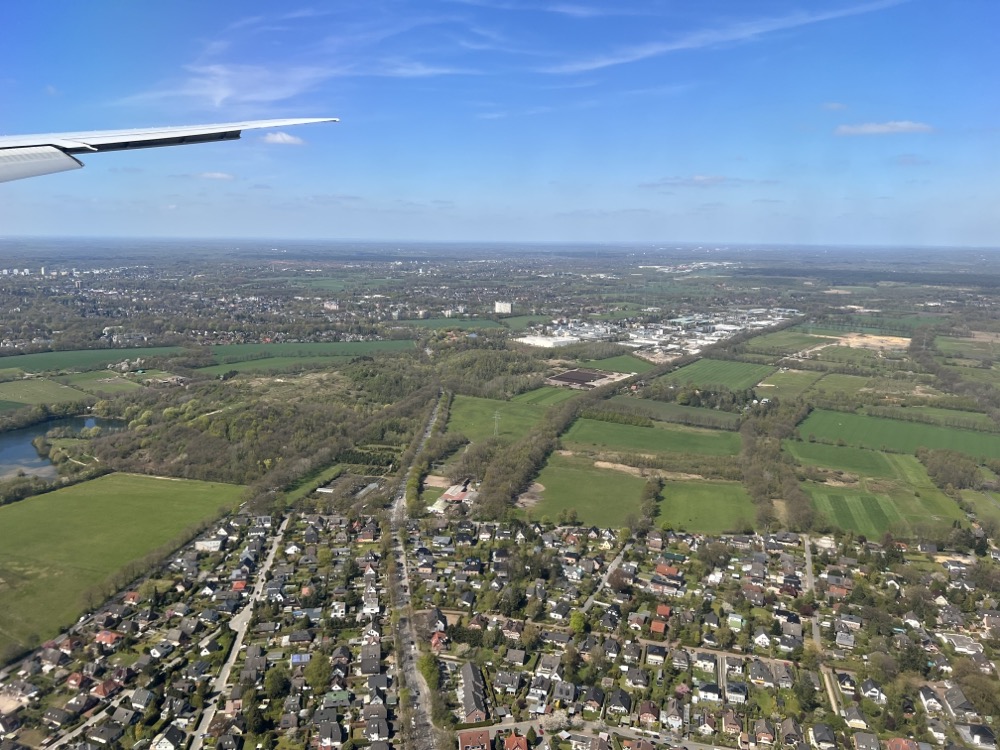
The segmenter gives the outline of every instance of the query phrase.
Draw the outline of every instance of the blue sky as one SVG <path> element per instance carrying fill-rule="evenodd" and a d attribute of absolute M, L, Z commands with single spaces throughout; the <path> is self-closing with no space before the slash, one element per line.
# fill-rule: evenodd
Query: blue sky
<path fill-rule="evenodd" d="M 17 0 L 6 7 L 7 29 L 0 51 L 0 133 L 33 133 L 300 116 L 338 116 L 340 124 L 291 127 L 280 134 L 246 133 L 242 142 L 83 157 L 85 170 L 0 185 L 0 234 L 15 235 L 204 236 L 443 240 L 970 245 L 1000 246 L 1000 46 L 1000 4 L 989 0 L 619 0 L 450 0 L 305 3 L 242 2 L 40 2 Z"/>

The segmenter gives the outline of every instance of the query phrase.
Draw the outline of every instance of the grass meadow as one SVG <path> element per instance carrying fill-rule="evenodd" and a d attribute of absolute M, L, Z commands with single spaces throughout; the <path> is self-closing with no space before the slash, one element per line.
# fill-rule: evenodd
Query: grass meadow
<path fill-rule="evenodd" d="M 54 378 L 59 383 L 82 390 L 95 395 L 114 395 L 133 391 L 143 387 L 134 380 L 126 378 L 112 371 L 102 370 L 83 372 Z"/>
<path fill-rule="evenodd" d="M 824 376 L 821 372 L 793 370 L 781 370 L 770 375 L 759 383 L 757 395 L 766 398 L 776 397 L 780 399 L 797 398 L 808 390 Z"/>
<path fill-rule="evenodd" d="M 700 481 L 666 481 L 659 515 L 655 521 L 657 525 L 694 532 L 712 534 L 742 531 L 753 526 L 755 515 L 753 503 L 741 484 L 736 482 Z"/>
<path fill-rule="evenodd" d="M 655 420 L 667 422 L 682 422 L 689 421 L 698 422 L 707 426 L 714 426 L 720 429 L 736 430 L 739 425 L 740 418 L 738 414 L 705 408 L 685 406 L 669 402 L 664 402 L 651 399 L 644 399 L 621 395 L 611 397 L 609 403 L 622 406 L 632 411 Z"/>
<path fill-rule="evenodd" d="M 740 390 L 753 387 L 773 373 L 776 367 L 733 361 L 702 359 L 662 377 L 669 382 L 679 385 L 691 384 L 703 388 L 722 387 L 732 390 Z"/>
<path fill-rule="evenodd" d="M 185 480 L 173 480 L 127 474 L 113 474 L 0 507 L 0 654 L 11 644 L 32 644 L 55 635 L 60 628 L 74 621 L 87 606 L 86 593 L 128 564 L 169 543 L 177 541 L 184 530 L 215 516 L 221 507 L 230 508 L 237 503 L 243 490 L 240 486 Z"/>
<path fill-rule="evenodd" d="M 593 462 L 581 457 L 552 454 L 536 481 L 545 487 L 540 502 L 526 511 L 529 518 L 537 520 L 542 519 L 557 520 L 564 509 L 575 509 L 581 523 L 606 527 L 618 528 L 624 525 L 624 520 L 628 515 L 639 512 L 641 491 L 645 483 L 643 479 L 626 473 L 594 467 Z"/>
<path fill-rule="evenodd" d="M 920 424 L 850 413 L 816 410 L 798 427 L 801 436 L 813 436 L 820 441 L 834 443 L 841 441 L 850 446 L 912 454 L 920 447 L 955 450 L 979 458 L 1000 458 L 1000 435 L 932 425 Z"/>
<path fill-rule="evenodd" d="M 0 383 L 0 400 L 25 405 L 60 403 L 70 401 L 76 401 L 87 398 L 89 394 L 66 385 L 41 378 L 29 379 Z"/>
<path fill-rule="evenodd" d="M 735 455 L 740 451 L 740 438 L 734 432 L 696 428 L 676 425 L 657 424 L 653 428 L 607 422 L 590 419 L 578 419 L 562 438 L 563 445 L 572 450 L 609 451 L 643 453 L 683 453 L 718 456 Z"/>
<path fill-rule="evenodd" d="M 836 339 L 831 337 L 818 336 L 805 333 L 792 329 L 788 329 L 766 334 L 755 337 L 746 343 L 746 351 L 753 352 L 770 353 L 776 351 L 780 351 L 786 355 L 795 353 L 818 346 L 835 343 Z"/>
<path fill-rule="evenodd" d="M 547 406 L 561 403 L 580 394 L 580 391 L 562 387 L 543 386 L 534 390 L 519 394 L 511 400 L 514 403 Z"/>
<path fill-rule="evenodd" d="M 499 412 L 498 436 L 502 438 L 515 440 L 524 437 L 532 427 L 544 413 L 545 407 L 536 404 L 480 398 L 461 395 L 456 395 L 450 411 L 449 430 L 461 433 L 474 442 L 494 435 L 495 424 L 494 415 Z"/>

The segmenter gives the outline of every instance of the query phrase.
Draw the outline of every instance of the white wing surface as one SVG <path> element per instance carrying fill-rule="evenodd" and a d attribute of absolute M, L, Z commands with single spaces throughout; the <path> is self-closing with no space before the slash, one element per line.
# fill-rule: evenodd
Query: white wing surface
<path fill-rule="evenodd" d="M 0 182 L 66 171 L 80 168 L 84 165 L 73 155 L 99 152 L 214 142 L 239 139 L 243 130 L 282 127 L 321 122 L 337 122 L 337 118 L 292 118 L 203 125 L 104 131 L 0 136 Z"/>

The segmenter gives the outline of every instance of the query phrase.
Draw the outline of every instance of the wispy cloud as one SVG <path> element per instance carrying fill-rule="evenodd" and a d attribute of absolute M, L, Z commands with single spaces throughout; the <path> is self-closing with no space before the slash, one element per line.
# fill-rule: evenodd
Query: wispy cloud
<path fill-rule="evenodd" d="M 613 52 L 565 63 L 547 68 L 543 72 L 558 74 L 568 74 L 586 72 L 636 62 L 674 52 L 699 49 L 725 44 L 751 41 L 772 33 L 857 15 L 878 11 L 899 4 L 906 0 L 877 0 L 869 3 L 823 12 L 813 12 L 801 11 L 779 17 L 750 20 L 718 28 L 705 29 L 688 33 L 670 40 L 651 42 L 623 48 Z"/>
<path fill-rule="evenodd" d="M 824 110 L 831 111 L 842 111 L 847 109 L 847 105 L 843 103 L 831 101 L 832 102 L 826 102 L 821 105 Z"/>
<path fill-rule="evenodd" d="M 928 124 L 910 121 L 889 121 L 878 123 L 868 123 L 853 125 L 842 125 L 836 128 L 835 134 L 839 136 L 855 136 L 901 134 L 914 133 L 926 133 L 933 132 L 934 128 Z"/>
<path fill-rule="evenodd" d="M 271 132 L 263 136 L 261 140 L 266 143 L 270 144 L 285 145 L 300 145 L 304 144 L 304 140 L 296 136 L 283 132 Z"/>
<path fill-rule="evenodd" d="M 196 174 L 194 176 L 200 179 L 220 181 L 230 181 L 235 180 L 235 176 L 229 173 L 216 171 L 209 171 Z"/>
<path fill-rule="evenodd" d="M 586 19 L 613 16 L 649 15 L 627 7 L 625 3 L 622 7 L 593 5 L 565 2 L 511 2 L 507 0 L 449 0 L 454 3 L 493 10 L 549 13 L 576 18 Z"/>

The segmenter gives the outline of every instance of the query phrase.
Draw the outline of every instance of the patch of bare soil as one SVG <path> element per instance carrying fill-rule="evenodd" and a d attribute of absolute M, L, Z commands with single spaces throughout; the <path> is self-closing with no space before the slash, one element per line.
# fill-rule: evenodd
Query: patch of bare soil
<path fill-rule="evenodd" d="M 569 456 L 573 456 L 574 452 L 569 450 L 561 449 L 556 451 L 557 455 L 568 457 Z"/>
<path fill-rule="evenodd" d="M 541 495 L 546 488 L 541 483 L 533 482 L 529 487 L 527 491 L 523 493 L 517 498 L 516 507 L 528 509 L 539 503 L 542 499 Z"/>
<path fill-rule="evenodd" d="M 877 350 L 886 349 L 906 349 L 910 343 L 910 339 L 905 337 L 876 335 L 864 333 L 849 333 L 839 337 L 842 344 L 851 347 Z"/>
<path fill-rule="evenodd" d="M 446 489 L 451 486 L 450 480 L 446 477 L 435 475 L 427 475 L 424 480 L 424 485 L 428 487 L 442 488 Z"/>
<path fill-rule="evenodd" d="M 691 474 L 654 469 L 643 469 L 623 464 L 607 462 L 608 461 L 594 461 L 595 468 L 607 469 L 617 471 L 640 477 L 657 476 L 671 480 L 683 481 L 704 479 L 703 475 Z"/>
<path fill-rule="evenodd" d="M 786 501 L 782 499 L 774 499 L 772 502 L 777 517 L 782 524 L 786 526 L 788 525 L 788 510 Z"/>

